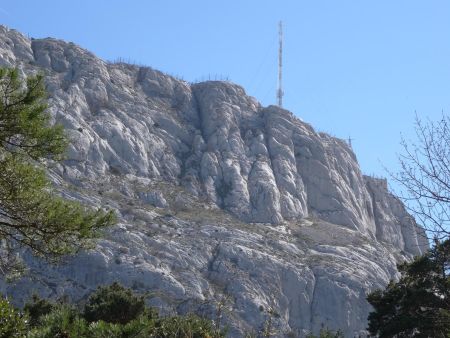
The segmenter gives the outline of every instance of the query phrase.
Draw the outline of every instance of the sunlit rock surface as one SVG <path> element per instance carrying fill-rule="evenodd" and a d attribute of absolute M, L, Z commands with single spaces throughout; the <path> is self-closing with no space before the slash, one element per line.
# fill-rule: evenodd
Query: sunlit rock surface
<path fill-rule="evenodd" d="M 95 250 L 69 258 L 60 266 L 53 266 L 24 255 L 31 268 L 28 276 L 12 284 L 0 283 L 1 290 L 20 303 L 34 292 L 51 297 L 67 295 L 74 300 L 82 299 L 98 285 L 118 281 L 139 291 L 154 291 L 155 297 L 150 301 L 164 313 L 193 311 L 215 320 L 217 304 L 224 300 L 228 308 L 224 315 L 232 337 L 261 330 L 271 308 L 278 314 L 272 319 L 277 336 L 302 336 L 309 332 L 317 332 L 322 326 L 343 330 L 348 337 L 364 333 L 369 307 L 364 295 L 374 288 L 381 287 L 397 276 L 396 263 L 425 251 L 427 244 L 424 233 L 407 213 L 401 202 L 388 192 L 385 181 L 362 175 L 354 153 L 346 142 L 316 131 L 289 112 L 274 106 L 263 107 L 240 86 L 227 82 L 212 81 L 190 84 L 150 68 L 127 64 L 106 62 L 74 44 L 54 39 L 28 39 L 16 31 L 0 26 L 0 65 L 18 67 L 24 74 L 45 73 L 50 97 L 50 109 L 55 122 L 63 124 L 72 141 L 64 163 L 52 165 L 49 174 L 61 193 L 94 206 L 116 209 L 121 222 L 107 231 Z"/>

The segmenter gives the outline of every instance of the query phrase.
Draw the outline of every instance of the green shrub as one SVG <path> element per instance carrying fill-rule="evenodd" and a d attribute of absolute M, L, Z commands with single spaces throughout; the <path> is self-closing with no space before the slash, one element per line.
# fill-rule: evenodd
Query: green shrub
<path fill-rule="evenodd" d="M 218 332 L 214 330 L 212 321 L 211 321 L 192 314 L 184 316 L 178 316 L 162 318 L 158 321 L 154 336 L 157 337 L 166 338 L 202 337 L 223 337 L 225 336 L 223 332 Z"/>
<path fill-rule="evenodd" d="M 123 326 L 119 324 L 107 323 L 103 321 L 100 321 L 89 323 L 75 310 L 65 305 L 61 305 L 54 308 L 51 313 L 41 317 L 37 326 L 32 329 L 27 338 L 121 338 L 132 337 L 139 338 L 135 335 L 123 335 Z"/>
<path fill-rule="evenodd" d="M 195 315 L 177 316 L 159 318 L 155 310 L 145 306 L 144 296 L 135 295 L 132 290 L 115 283 L 109 286 L 100 287 L 91 295 L 82 312 L 73 307 L 67 305 L 51 303 L 36 296 L 25 307 L 34 323 L 27 335 L 27 338 L 149 338 L 153 337 L 164 338 L 182 338 L 186 337 L 197 338 L 219 338 L 225 336 L 224 332 L 215 329 L 213 322 Z M 25 330 L 22 336 L 10 336 L 13 337 L 25 337 Z M 6 335 L 1 337 L 11 337 Z"/>
<path fill-rule="evenodd" d="M 95 322 L 101 320 L 110 323 L 125 324 L 137 318 L 146 312 L 145 300 L 144 296 L 139 296 L 134 294 L 131 289 L 125 288 L 116 282 L 112 284 L 113 285 L 100 287 L 90 296 L 84 310 L 84 318 L 89 322 Z M 151 316 L 155 313 L 151 312 L 148 316 Z"/>
<path fill-rule="evenodd" d="M 66 306 L 62 306 L 57 308 L 51 313 L 42 317 L 38 326 L 32 329 L 28 336 L 30 338 L 132 338 L 148 338 L 152 337 L 165 338 L 183 338 L 187 337 L 204 338 L 218 338 L 225 337 L 223 333 L 217 332 L 213 329 L 212 322 L 194 315 L 167 317 L 165 318 L 153 319 L 146 316 L 142 316 L 129 322 L 125 325 L 100 321 L 89 323 L 74 311 Z"/>
<path fill-rule="evenodd" d="M 154 335 L 155 329 L 155 320 L 145 315 L 131 321 L 124 325 L 111 323 L 107 323 L 103 321 L 93 322 L 89 324 L 88 331 L 88 336 L 85 338 L 126 338 L 130 337 L 135 338 L 143 338 L 158 337 Z"/>
<path fill-rule="evenodd" d="M 319 336 L 316 336 L 311 334 L 306 337 L 309 338 L 345 338 L 345 337 L 342 332 L 343 331 L 337 330 L 339 331 L 333 331 L 329 329 L 325 328 L 322 328 L 319 333 Z"/>
<path fill-rule="evenodd" d="M 8 300 L 0 298 L 0 338 L 8 338 L 25 337 L 27 325 L 26 318 L 21 314 L 10 304 Z"/>
<path fill-rule="evenodd" d="M 113 338 L 132 337 L 139 338 L 133 335 L 127 336 L 122 334 L 122 325 L 119 324 L 107 323 L 103 321 L 94 322 L 90 323 L 88 328 L 86 337 L 93 338 Z"/>
<path fill-rule="evenodd" d="M 29 338 L 77 338 L 88 337 L 87 330 L 88 325 L 86 321 L 80 317 L 75 309 L 66 305 L 61 305 L 54 308 L 52 312 L 39 318 L 39 325 L 32 329 L 27 336 Z"/>
<path fill-rule="evenodd" d="M 56 304 L 49 301 L 45 299 L 41 298 L 37 295 L 33 295 L 31 301 L 26 303 L 24 307 L 24 311 L 27 315 L 29 319 L 29 325 L 33 327 L 38 325 L 39 321 L 41 317 L 50 313 L 56 308 Z"/>

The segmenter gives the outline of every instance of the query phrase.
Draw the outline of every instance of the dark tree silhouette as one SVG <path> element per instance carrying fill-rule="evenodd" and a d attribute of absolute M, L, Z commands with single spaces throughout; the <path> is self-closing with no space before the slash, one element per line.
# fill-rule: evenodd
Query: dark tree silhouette
<path fill-rule="evenodd" d="M 367 299 L 374 309 L 368 317 L 369 325 L 368 329 L 371 334 L 380 338 L 397 337 L 424 337 L 445 338 L 450 336 L 450 239 L 443 242 L 436 241 L 434 246 L 425 254 L 416 258 L 413 262 L 400 264 L 398 268 L 402 275 L 398 282 L 391 281 L 385 290 L 376 290 L 368 295 Z"/>

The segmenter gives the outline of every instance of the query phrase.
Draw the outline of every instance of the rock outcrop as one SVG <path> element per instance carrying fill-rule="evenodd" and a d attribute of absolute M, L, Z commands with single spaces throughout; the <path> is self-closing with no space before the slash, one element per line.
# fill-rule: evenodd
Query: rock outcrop
<path fill-rule="evenodd" d="M 140 291 L 151 290 L 157 295 L 150 301 L 162 311 L 197 312 L 214 318 L 216 303 L 225 298 L 230 311 L 224 314 L 234 336 L 261 329 L 272 307 L 278 315 L 273 320 L 278 335 L 301 336 L 310 331 L 317 332 L 322 325 L 335 329 L 340 328 L 349 336 L 364 334 L 369 307 L 364 295 L 371 289 L 384 286 L 388 280 L 397 276 L 396 263 L 421 253 L 428 247 L 423 231 L 406 211 L 401 202 L 389 193 L 385 182 L 362 175 L 354 153 L 346 142 L 316 131 L 290 112 L 274 106 L 263 107 L 239 86 L 228 82 L 212 81 L 190 84 L 150 68 L 127 64 L 106 62 L 74 44 L 54 39 L 28 39 L 16 31 L 0 26 L 0 65 L 19 68 L 25 74 L 44 72 L 50 99 L 50 110 L 55 122 L 63 124 L 72 140 L 66 161 L 52 166 L 49 173 L 61 193 L 91 205 L 117 209 L 119 225 L 108 231 L 95 250 L 69 258 L 61 266 L 52 266 L 24 254 L 31 271 L 28 276 L 13 284 L 0 283 L 1 289 L 21 302 L 33 292 L 55 297 L 65 294 L 75 300 L 82 298 L 99 284 L 117 280 Z"/>

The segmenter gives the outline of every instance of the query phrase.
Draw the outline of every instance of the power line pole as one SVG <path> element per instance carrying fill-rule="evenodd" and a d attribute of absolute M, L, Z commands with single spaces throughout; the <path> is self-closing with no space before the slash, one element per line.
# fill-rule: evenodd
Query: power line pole
<path fill-rule="evenodd" d="M 283 37 L 283 32 L 282 21 L 280 21 L 279 24 L 279 40 L 278 71 L 278 81 L 277 98 L 278 106 L 282 108 L 282 101 L 284 93 L 282 87 L 282 57 Z"/>

